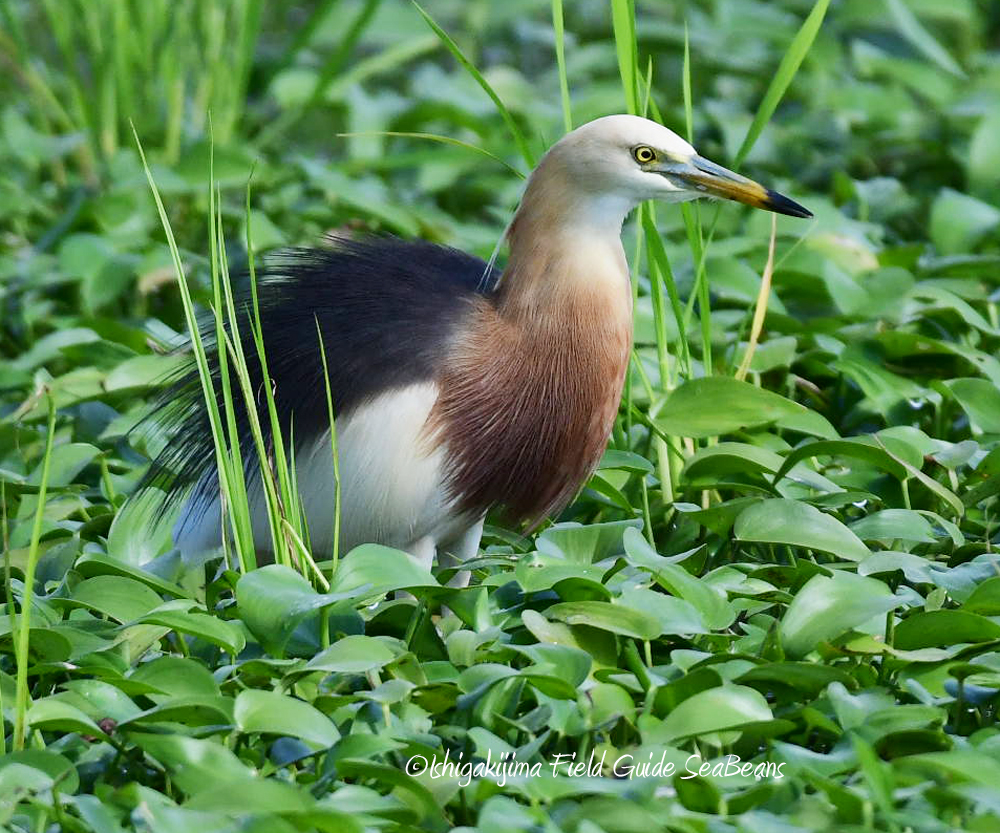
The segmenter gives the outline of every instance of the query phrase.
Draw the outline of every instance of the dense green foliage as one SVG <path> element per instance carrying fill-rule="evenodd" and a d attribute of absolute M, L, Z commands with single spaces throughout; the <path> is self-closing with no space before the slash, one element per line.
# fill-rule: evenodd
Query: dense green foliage
<path fill-rule="evenodd" d="M 1000 830 L 1000 520 L 1000 50 L 1000 18 L 990 2 L 903 0 L 825 2 L 734 0 L 639 4 L 633 23 L 628 3 L 435 0 L 420 10 L 393 0 L 324 0 L 303 4 L 234 0 L 10 0 L 0 6 L 0 481 L 5 613 L 0 619 L 0 828 L 21 831 L 449 830 L 644 833 L 651 831 Z M 371 230 L 443 241 L 489 257 L 516 201 L 522 172 L 565 127 L 631 106 L 684 133 L 690 123 L 698 151 L 790 195 L 816 212 L 815 222 L 779 218 L 771 292 L 761 294 L 772 216 L 729 204 L 647 208 L 625 230 L 637 291 L 636 354 L 622 412 L 602 467 L 560 522 L 531 537 L 490 526 L 470 589 L 453 591 L 401 553 L 369 545 L 342 556 L 320 588 L 283 565 L 246 572 L 182 563 L 169 546 L 169 521 L 150 529 L 149 506 L 125 501 L 162 439 L 155 430 L 133 431 L 186 328 L 176 277 L 129 123 L 136 126 L 196 298 L 210 301 L 210 138 L 225 250 L 234 268 L 246 263 L 245 183 L 253 170 L 248 228 L 256 250 L 315 242 L 328 229 Z M 541 771 L 522 778 L 429 777 L 417 764 L 446 754 L 463 764 L 511 754 Z M 735 761 L 774 765 L 764 776 L 692 769 Z M 673 775 L 627 778 L 630 763 L 673 763 Z M 751 325 L 758 298 L 768 311 L 757 347 Z M 559 9 L 565 26 L 565 73 L 556 58 Z M 606 766 L 570 776 L 570 756 Z"/>

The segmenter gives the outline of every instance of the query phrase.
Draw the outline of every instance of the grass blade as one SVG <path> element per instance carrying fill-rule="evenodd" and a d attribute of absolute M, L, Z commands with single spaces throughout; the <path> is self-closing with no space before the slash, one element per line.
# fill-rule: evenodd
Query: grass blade
<path fill-rule="evenodd" d="M 27 682 L 27 674 L 29 662 L 29 641 L 34 590 L 35 570 L 39 556 L 38 552 L 47 494 L 55 429 L 55 406 L 51 395 L 47 395 L 48 413 L 46 432 L 46 441 L 39 490 L 31 534 L 27 564 L 25 568 L 21 612 L 18 618 L 14 727 L 12 745 L 14 752 L 24 749 L 26 734 L 26 716 L 30 697 Z"/>
<path fill-rule="evenodd" d="M 413 4 L 429 26 L 458 62 L 474 79 L 487 94 L 493 102 L 510 131 L 519 150 L 529 168 L 534 168 L 534 156 L 523 133 L 517 125 L 512 115 L 497 94 L 479 71 L 464 54 L 455 42 L 417 2 Z"/>
<path fill-rule="evenodd" d="M 451 145 L 476 152 L 502 165 L 509 171 L 521 179 L 526 178 L 526 174 L 514 167 L 498 156 L 485 149 L 467 142 L 449 136 L 419 132 L 381 131 L 361 131 L 335 134 L 339 138 L 346 138 L 366 136 L 374 136 L 408 138 L 424 140 Z"/>
<path fill-rule="evenodd" d="M 619 72 L 623 84 L 629 113 L 638 115 L 639 107 L 638 81 L 639 77 L 634 6 L 632 0 L 612 0 L 612 21 Z"/>
<path fill-rule="evenodd" d="M 734 159 L 734 164 L 738 166 L 746 157 L 770 119 L 795 76 L 810 48 L 824 19 L 830 0 L 818 0 L 795 36 L 780 63 L 749 128 L 747 134 Z"/>
<path fill-rule="evenodd" d="M 747 349 L 735 375 L 738 380 L 744 380 L 750 368 L 754 354 L 756 350 L 766 314 L 775 260 L 776 225 L 777 215 L 772 215 L 772 225 L 767 260 L 762 275 L 760 288 L 756 302 Z"/>
<path fill-rule="evenodd" d="M 910 8 L 901 0 L 886 0 L 886 4 L 901 33 L 918 51 L 945 71 L 959 78 L 967 78 L 966 74 L 955 60 L 921 23 Z"/>
<path fill-rule="evenodd" d="M 563 9 L 562 0 L 552 0 L 552 16 L 555 39 L 555 50 L 559 77 L 564 129 L 568 133 L 573 129 L 573 125 L 567 72 L 565 58 L 565 37 Z"/>

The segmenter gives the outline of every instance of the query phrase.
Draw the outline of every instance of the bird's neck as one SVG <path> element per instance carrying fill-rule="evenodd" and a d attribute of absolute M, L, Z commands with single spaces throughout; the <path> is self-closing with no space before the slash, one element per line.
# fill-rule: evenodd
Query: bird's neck
<path fill-rule="evenodd" d="M 507 235 L 510 248 L 510 256 L 497 293 L 497 308 L 501 315 L 524 325 L 561 319 L 560 312 L 579 311 L 588 308 L 605 323 L 612 319 L 621 327 L 631 327 L 631 293 L 628 268 L 620 238 L 622 222 L 632 205 L 616 195 L 582 195 L 555 176 L 538 177 L 544 170 L 544 162 L 528 186 Z"/>

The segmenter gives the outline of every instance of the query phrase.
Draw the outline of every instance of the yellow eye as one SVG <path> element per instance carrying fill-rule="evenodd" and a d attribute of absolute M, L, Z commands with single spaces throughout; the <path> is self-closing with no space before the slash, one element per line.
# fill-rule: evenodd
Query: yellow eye
<path fill-rule="evenodd" d="M 638 146 L 633 149 L 632 153 L 635 160 L 641 164 L 647 164 L 655 160 L 656 154 L 654 150 L 647 146 Z"/>

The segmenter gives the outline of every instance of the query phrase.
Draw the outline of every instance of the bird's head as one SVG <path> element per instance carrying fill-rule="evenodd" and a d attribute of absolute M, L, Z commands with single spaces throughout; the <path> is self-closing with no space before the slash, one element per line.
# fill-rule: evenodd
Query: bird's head
<path fill-rule="evenodd" d="M 670 130 L 651 120 L 631 115 L 612 115 L 594 120 L 570 132 L 552 147 L 538 170 L 548 169 L 562 184 L 563 191 L 575 193 L 577 209 L 622 216 L 643 200 L 653 199 L 669 202 L 680 202 L 708 196 L 726 198 L 766 210 L 797 217 L 812 217 L 811 212 L 792 200 L 700 156 L 690 144 Z"/>

